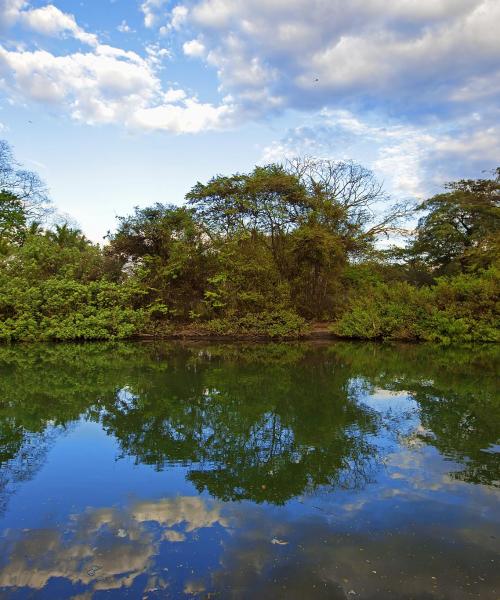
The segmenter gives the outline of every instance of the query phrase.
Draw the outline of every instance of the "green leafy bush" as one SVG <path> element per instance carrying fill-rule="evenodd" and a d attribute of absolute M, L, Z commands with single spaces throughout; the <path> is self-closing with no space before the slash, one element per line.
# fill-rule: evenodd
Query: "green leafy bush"
<path fill-rule="evenodd" d="M 51 278 L 36 285 L 31 285 L 25 280 L 20 278 L 2 279 L 0 287 L 0 340 L 8 341 L 13 340 L 27 341 L 46 340 L 86 340 L 127 338 L 138 332 L 144 326 L 147 316 L 144 310 L 132 307 L 139 291 L 129 285 L 121 285 L 103 280 L 86 283 L 76 281 Z"/>
<path fill-rule="evenodd" d="M 306 321 L 294 312 L 285 310 L 278 310 L 276 311 L 267 311 L 260 313 L 248 314 L 240 317 L 236 316 L 225 318 L 214 319 L 203 325 L 203 329 L 211 334 L 223 336 L 240 335 L 242 334 L 252 336 L 263 337 L 267 337 L 275 339 L 291 339 L 298 338 L 305 334 L 307 330 Z"/>
<path fill-rule="evenodd" d="M 371 339 L 425 340 L 446 343 L 452 342 L 499 341 L 499 299 L 500 281 L 498 269 L 492 268 L 479 275 L 465 274 L 450 278 L 445 277 L 438 279 L 436 286 L 419 288 L 400 282 L 375 284 L 362 296 L 353 299 L 343 315 L 332 327 L 332 331 L 339 336 L 352 338 Z"/>

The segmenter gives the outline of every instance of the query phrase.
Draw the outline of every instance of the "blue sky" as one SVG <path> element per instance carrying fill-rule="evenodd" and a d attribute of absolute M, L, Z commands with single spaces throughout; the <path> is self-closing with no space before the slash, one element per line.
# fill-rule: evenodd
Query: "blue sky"
<path fill-rule="evenodd" d="M 250 170 L 254 164 L 302 154 L 339 159 L 351 158 L 373 169 L 395 199 L 418 199 L 439 189 L 444 181 L 463 176 L 475 177 L 500 164 L 500 0 L 224 0 L 137 0 L 47 1 L 0 0 L 0 136 L 11 142 L 19 160 L 42 175 L 59 210 L 72 216 L 95 241 L 115 226 L 115 216 L 126 214 L 136 205 L 145 206 L 156 201 L 179 203 L 193 184 L 214 174 Z"/>

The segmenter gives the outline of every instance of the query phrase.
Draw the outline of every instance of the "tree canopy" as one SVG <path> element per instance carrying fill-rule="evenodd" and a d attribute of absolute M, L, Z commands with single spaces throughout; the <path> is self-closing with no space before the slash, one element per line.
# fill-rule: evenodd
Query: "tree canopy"
<path fill-rule="evenodd" d="M 499 224 L 500 175 L 498 169 L 490 179 L 464 180 L 448 184 L 443 193 L 428 199 L 416 208 L 391 200 L 371 171 L 354 163 L 305 158 L 255 167 L 251 172 L 216 176 L 205 183 L 199 182 L 187 193 L 185 206 L 158 203 L 118 218 L 118 225 L 103 247 L 90 242 L 81 231 L 67 224 L 45 227 L 38 220 L 48 208 L 47 190 L 39 178 L 16 164 L 8 144 L 0 143 L 0 339 L 96 339 L 137 335 L 165 335 L 182 328 L 210 335 L 240 334 L 295 338 L 306 332 L 309 322 L 328 321 L 336 334 L 348 337 L 421 339 L 444 341 L 498 340 Z M 382 250 L 378 240 L 404 231 L 408 218 L 419 216 L 418 224 L 405 247 Z"/>
<path fill-rule="evenodd" d="M 500 167 L 491 179 L 463 180 L 447 184 L 447 192 L 435 196 L 422 203 L 418 208 L 418 212 L 426 212 L 419 221 L 414 242 L 410 248 L 410 252 L 421 257 L 436 274 L 448 274 L 463 273 L 476 269 L 486 267 L 498 261 L 500 254 L 499 240 L 500 230 Z"/>

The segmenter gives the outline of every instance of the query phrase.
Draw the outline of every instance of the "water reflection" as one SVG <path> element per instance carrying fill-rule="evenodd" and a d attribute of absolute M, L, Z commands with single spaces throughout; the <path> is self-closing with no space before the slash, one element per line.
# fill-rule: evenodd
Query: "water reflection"
<path fill-rule="evenodd" d="M 493 347 L 460 350 L 429 347 L 340 343 L 322 346 L 302 344 L 233 345 L 103 344 L 0 347 L 0 520 L 0 592 L 3 597 L 28 597 L 33 590 L 43 598 L 143 597 L 286 598 L 498 598 L 497 560 L 500 411 L 496 377 L 500 353 Z M 80 463 L 94 443 L 104 450 L 91 464 Z M 53 503 L 54 484 L 66 486 Z M 100 485 L 84 487 L 90 473 Z M 41 503 L 23 493 L 31 488 Z"/>
<path fill-rule="evenodd" d="M 323 349 L 304 345 L 279 344 L 250 346 L 181 347 L 123 344 L 97 344 L 0 348 L 0 461 L 3 483 L 27 479 L 39 468 L 51 438 L 81 418 L 101 423 L 105 431 L 116 439 L 123 454 L 161 470 L 175 462 L 191 465 L 188 476 L 200 491 L 208 490 L 212 496 L 225 500 L 246 499 L 279 503 L 321 486 L 358 488 L 370 481 L 377 458 L 376 434 L 389 425 L 400 435 L 402 428 L 363 401 L 378 388 L 396 392 L 402 390 L 418 403 L 420 438 L 463 466 L 452 476 L 474 483 L 499 484 L 499 463 L 495 445 L 499 440 L 500 405 L 494 384 L 499 353 L 493 348 L 475 352 L 411 347 L 386 347 L 363 344 L 337 344 Z"/>
<path fill-rule="evenodd" d="M 71 518 L 64 528 L 50 528 L 8 533 L 4 547 L 8 563 L 0 572 L 0 588 L 28 588 L 40 590 L 50 584 L 56 594 L 57 582 L 52 580 L 63 579 L 74 586 L 90 587 L 94 590 L 111 590 L 136 586 L 141 587 L 145 583 L 135 579 L 148 572 L 148 586 L 166 587 L 169 573 L 159 573 L 154 567 L 161 543 L 165 540 L 169 543 L 185 542 L 189 537 L 194 538 L 198 530 L 215 526 L 228 527 L 228 519 L 221 517 L 221 505 L 211 504 L 198 497 L 178 497 L 154 502 L 148 501 L 138 502 L 123 510 L 112 508 L 93 509 Z"/>
<path fill-rule="evenodd" d="M 460 469 L 452 472 L 452 476 L 466 482 L 500 486 L 500 463 L 498 459 L 500 434 L 500 395 L 498 389 L 498 374 L 500 370 L 500 350 L 496 347 L 464 348 L 440 348 L 421 346 L 408 346 L 389 348 L 375 345 L 367 348 L 362 345 L 338 344 L 330 350 L 367 383 L 372 390 L 376 386 L 395 391 L 405 390 L 417 402 L 420 425 L 420 438 L 428 444 L 433 445 L 444 455 L 461 465 Z"/>
<path fill-rule="evenodd" d="M 4 544 L 6 564 L 0 571 L 0 589 L 10 590 L 9 598 L 25 597 L 27 590 L 44 592 L 44 597 L 92 598 L 106 593 L 106 597 L 169 598 L 186 597 L 245 598 L 331 598 L 339 600 L 352 597 L 375 599 L 390 598 L 493 598 L 492 587 L 500 583 L 496 570 L 494 541 L 484 545 L 485 531 L 468 528 L 467 515 L 461 515 L 464 526 L 451 537 L 449 527 L 422 525 L 417 532 L 406 526 L 378 532 L 366 531 L 366 516 L 362 516 L 363 528 L 352 526 L 359 515 L 346 516 L 341 525 L 314 517 L 278 519 L 261 507 L 211 501 L 195 497 L 176 498 L 137 502 L 123 509 L 110 508 L 89 510 L 72 518 L 62 527 L 9 533 Z"/>
<path fill-rule="evenodd" d="M 273 363 L 236 360 L 226 362 L 210 353 L 191 364 L 191 368 L 175 373 L 175 377 L 162 377 L 161 385 L 149 387 L 147 394 L 138 393 L 130 386 L 117 402 L 107 406 L 102 415 L 102 423 L 105 430 L 117 439 L 124 453 L 135 456 L 140 462 L 153 465 L 160 471 L 169 461 L 183 461 L 191 465 L 188 477 L 200 492 L 207 489 L 212 496 L 225 500 L 249 499 L 280 504 L 295 496 L 322 485 L 350 487 L 362 487 L 368 479 L 375 448 L 368 440 L 368 435 L 377 433 L 377 414 L 349 393 L 348 372 L 334 369 L 329 361 L 309 361 Z"/>

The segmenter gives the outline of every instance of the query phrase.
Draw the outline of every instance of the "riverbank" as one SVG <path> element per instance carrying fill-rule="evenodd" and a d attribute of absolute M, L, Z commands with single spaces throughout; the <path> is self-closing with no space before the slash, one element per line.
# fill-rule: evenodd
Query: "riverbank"
<path fill-rule="evenodd" d="M 308 323 L 301 332 L 280 336 L 275 336 L 263 333 L 247 332 L 233 332 L 223 333 L 210 331 L 205 327 L 199 325 L 185 324 L 172 329 L 155 333 L 140 333 L 134 338 L 146 340 L 150 339 L 181 340 L 236 341 L 250 341 L 297 340 L 302 340 L 306 341 L 315 340 L 325 340 L 344 339 L 332 332 L 333 323 L 329 322 Z"/>
<path fill-rule="evenodd" d="M 358 222 L 360 206 L 346 211 L 350 199 L 324 189 L 321 172 L 329 179 L 332 168 L 344 184 L 334 188 L 348 190 L 353 170 L 321 161 L 304 180 L 276 165 L 196 185 L 186 197 L 185 207 L 156 204 L 119 218 L 117 230 L 103 247 L 92 244 L 82 232 L 65 224 L 45 229 L 30 222 L 30 214 L 15 196 L 4 195 L 4 220 L 13 227 L 0 234 L 0 342 L 82 341 L 151 338 L 230 340 L 356 339 L 463 344 L 500 341 L 500 291 L 498 201 L 500 178 L 450 184 L 444 194 L 430 199 L 418 209 L 419 228 L 407 247 L 381 251 L 376 240 L 381 231 L 375 224 Z M 459 245 L 455 236 L 449 239 L 442 234 L 453 230 L 455 214 L 466 214 L 472 236 Z M 368 189 L 379 189 L 368 173 Z"/>

